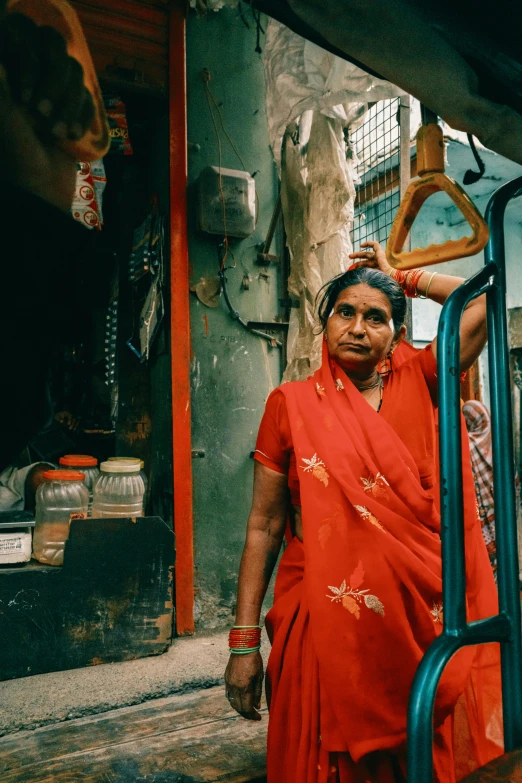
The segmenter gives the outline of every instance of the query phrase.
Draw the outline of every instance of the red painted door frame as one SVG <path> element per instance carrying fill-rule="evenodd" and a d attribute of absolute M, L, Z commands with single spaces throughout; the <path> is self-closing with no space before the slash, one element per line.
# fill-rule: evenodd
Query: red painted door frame
<path fill-rule="evenodd" d="M 186 119 L 186 35 L 185 2 L 177 0 L 170 13 L 169 46 L 169 114 L 170 136 L 170 219 L 171 347 L 173 451 L 174 528 L 176 539 L 175 588 L 176 631 L 178 635 L 194 633 L 194 567 L 193 544 L 192 469 L 190 383 L 190 353 L 189 274 L 187 224 L 187 142 Z"/>

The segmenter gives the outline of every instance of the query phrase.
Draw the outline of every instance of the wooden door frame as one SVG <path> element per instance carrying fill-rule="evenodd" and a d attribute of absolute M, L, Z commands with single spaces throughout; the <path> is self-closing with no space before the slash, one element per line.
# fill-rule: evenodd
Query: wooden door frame
<path fill-rule="evenodd" d="M 194 633 L 194 575 L 191 424 L 190 365 L 191 346 L 190 339 L 188 236 L 187 231 L 187 137 L 186 68 L 186 5 L 180 0 L 176 0 L 170 13 L 169 30 L 169 154 L 170 176 L 170 257 L 171 313 L 171 361 L 173 449 L 173 510 L 176 553 L 175 572 L 175 597 L 176 631 L 178 635 Z"/>

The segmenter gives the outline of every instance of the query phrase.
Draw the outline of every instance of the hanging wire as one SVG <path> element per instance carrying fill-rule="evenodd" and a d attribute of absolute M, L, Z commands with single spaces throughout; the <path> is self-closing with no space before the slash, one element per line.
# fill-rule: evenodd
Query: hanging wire
<path fill-rule="evenodd" d="M 261 24 L 261 12 L 252 6 L 252 12 L 256 26 L 256 45 L 255 52 L 261 54 L 262 50 L 260 43 L 261 34 L 265 34 L 265 30 L 263 28 Z"/>
<path fill-rule="evenodd" d="M 222 208 L 224 233 L 223 242 L 225 250 L 221 263 L 224 269 L 228 253 L 229 246 L 227 230 L 226 209 L 222 178 L 222 150 L 221 141 L 213 110 L 211 100 L 217 107 L 217 104 L 212 94 L 208 85 L 212 74 L 204 67 L 202 77 L 208 106 L 218 146 L 219 191 Z"/>
<path fill-rule="evenodd" d="M 481 179 L 485 172 L 485 164 L 478 152 L 472 134 L 467 134 L 468 141 L 472 152 L 479 169 L 478 173 L 469 168 L 465 173 L 463 179 L 463 184 L 468 185 L 473 184 Z"/>
<path fill-rule="evenodd" d="M 250 26 L 244 15 L 243 10 L 243 4 L 240 0 L 238 4 L 238 13 L 240 18 L 246 29 L 250 30 Z"/>
<path fill-rule="evenodd" d="M 223 213 L 224 238 L 225 246 L 225 254 L 222 262 L 224 267 L 229 253 L 233 255 L 229 245 L 226 221 L 226 207 L 223 187 L 222 182 L 222 149 L 221 140 L 214 112 L 217 113 L 222 131 L 239 161 L 244 172 L 246 172 L 247 168 L 232 138 L 226 129 L 222 112 L 218 103 L 209 86 L 209 83 L 212 77 L 208 69 L 204 68 L 202 74 L 202 78 L 208 105 L 218 146 L 219 168 L 219 183 L 220 197 Z M 256 227 L 259 215 L 259 200 L 257 189 L 254 183 L 255 207 L 255 225 Z"/>
<path fill-rule="evenodd" d="M 236 321 L 249 332 L 268 341 L 272 347 L 282 347 L 282 343 L 275 337 L 258 329 L 252 328 L 244 321 L 239 312 L 233 306 L 229 297 L 226 278 L 226 271 L 229 267 L 223 266 L 223 256 L 225 249 L 222 243 L 218 247 L 218 255 L 220 260 L 219 269 L 219 277 L 224 298 L 232 319 Z"/>
<path fill-rule="evenodd" d="M 229 297 L 225 272 L 229 269 L 235 268 L 236 264 L 233 252 L 229 244 L 226 219 L 226 207 L 222 179 L 222 148 L 221 139 L 215 117 L 215 111 L 217 113 L 222 130 L 239 160 L 244 171 L 246 171 L 246 167 L 234 142 L 226 130 L 221 110 L 215 97 L 209 87 L 211 75 L 208 69 L 204 68 L 202 74 L 206 97 L 218 146 L 219 182 L 219 190 L 223 213 L 224 236 L 218 247 L 219 270 L 218 274 L 224 298 L 232 319 L 236 321 L 248 331 L 269 342 L 272 347 L 282 347 L 282 343 L 273 336 L 260 330 L 249 327 L 248 323 L 244 321 L 240 314 L 233 306 Z M 259 203 L 257 189 L 255 187 L 256 213 L 256 225 L 259 211 Z M 226 265 L 226 261 L 230 255 L 234 262 L 232 267 Z"/>

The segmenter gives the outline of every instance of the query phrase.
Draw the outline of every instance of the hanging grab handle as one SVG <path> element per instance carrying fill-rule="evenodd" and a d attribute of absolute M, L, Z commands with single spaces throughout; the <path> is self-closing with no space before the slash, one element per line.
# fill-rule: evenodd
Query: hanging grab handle
<path fill-rule="evenodd" d="M 444 173 L 444 146 L 442 130 L 438 124 L 432 122 L 421 126 L 417 135 L 417 160 L 419 177 L 411 182 L 405 192 L 394 221 L 387 246 L 387 256 L 390 264 L 395 268 L 406 270 L 452 260 L 476 254 L 484 248 L 489 238 L 489 229 L 484 219 L 472 201 L 458 184 Z M 428 197 L 441 190 L 448 194 L 467 221 L 472 230 L 472 235 L 422 248 L 401 252 L 409 232 L 422 205 Z"/>

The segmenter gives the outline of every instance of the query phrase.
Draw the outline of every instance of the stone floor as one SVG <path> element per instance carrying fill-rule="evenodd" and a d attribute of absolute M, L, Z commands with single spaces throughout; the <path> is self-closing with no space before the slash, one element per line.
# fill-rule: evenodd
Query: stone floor
<path fill-rule="evenodd" d="M 213 635 L 188 637 L 176 639 L 168 652 L 163 655 L 122 663 L 107 664 L 74 670 L 31 676 L 0 683 L 0 735 L 109 711 L 114 709 L 142 703 L 149 700 L 211 687 L 221 684 L 228 657 L 227 633 L 218 633 Z M 265 638 L 262 652 L 266 662 L 269 646 Z"/>

